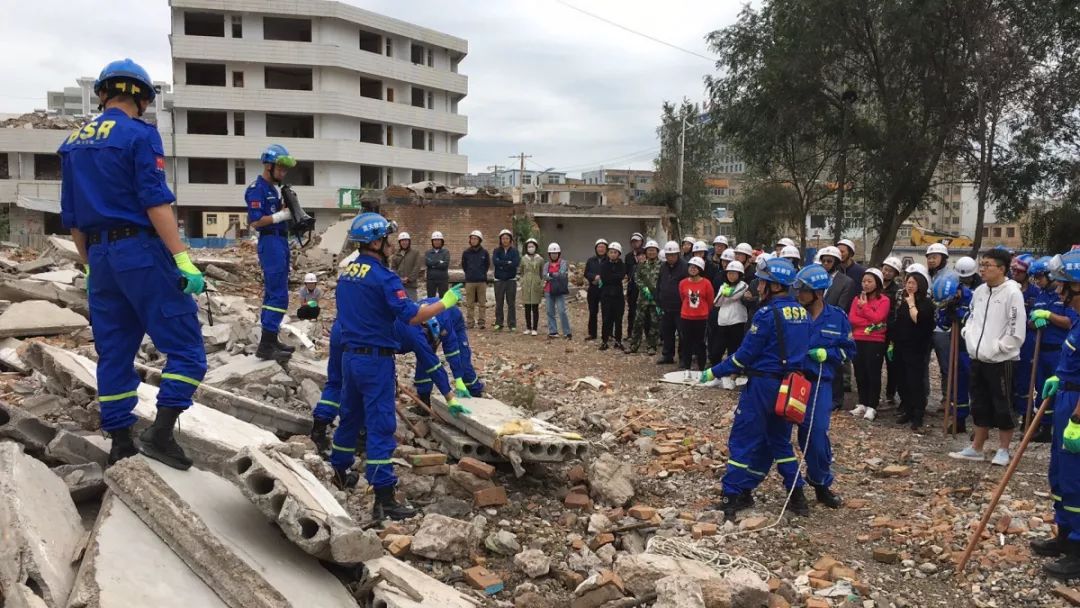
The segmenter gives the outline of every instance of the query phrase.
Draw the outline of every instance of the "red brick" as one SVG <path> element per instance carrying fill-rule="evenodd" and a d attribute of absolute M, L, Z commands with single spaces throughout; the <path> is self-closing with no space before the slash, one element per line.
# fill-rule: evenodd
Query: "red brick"
<path fill-rule="evenodd" d="M 504 488 L 500 486 L 496 486 L 478 491 L 474 493 L 474 505 L 477 507 L 500 506 L 507 504 L 507 496 Z"/>
<path fill-rule="evenodd" d="M 392 556 L 399 558 L 409 554 L 411 550 L 412 536 L 404 536 L 400 535 L 393 538 L 387 549 Z"/>
<path fill-rule="evenodd" d="M 610 533 L 602 533 L 595 536 L 589 544 L 591 550 L 595 551 L 604 545 L 613 543 L 615 539 L 614 535 Z"/>
<path fill-rule="evenodd" d="M 568 508 L 571 508 L 583 510 L 590 510 L 592 507 L 592 502 L 588 495 L 571 492 L 564 501 L 564 505 Z"/>
<path fill-rule="evenodd" d="M 475 566 L 464 571 L 464 577 L 466 582 L 472 587 L 483 591 L 490 596 L 503 590 L 504 584 L 501 578 L 494 573 L 482 566 Z"/>
<path fill-rule="evenodd" d="M 567 473 L 567 477 L 571 484 L 576 485 L 587 481 L 587 473 L 582 465 L 574 465 Z"/>
<path fill-rule="evenodd" d="M 465 457 L 458 462 L 458 468 L 468 472 L 482 479 L 493 479 L 495 472 L 495 467 L 491 465 L 472 458 Z"/>
<path fill-rule="evenodd" d="M 412 472 L 417 475 L 426 476 L 433 476 L 448 475 L 450 471 L 450 466 L 446 464 L 436 464 L 438 465 L 424 466 L 414 466 Z"/>
<path fill-rule="evenodd" d="M 415 467 L 424 467 L 445 464 L 447 458 L 445 454 L 439 453 L 428 453 L 424 454 L 415 454 L 409 457 L 410 464 Z"/>
<path fill-rule="evenodd" d="M 635 505 L 630 508 L 629 515 L 639 520 L 646 521 L 650 520 L 657 514 L 657 510 L 655 508 L 643 505 Z"/>
<path fill-rule="evenodd" d="M 692 526 L 692 535 L 694 539 L 699 539 L 706 536 L 715 536 L 717 533 L 717 525 L 712 523 L 699 523 Z"/>

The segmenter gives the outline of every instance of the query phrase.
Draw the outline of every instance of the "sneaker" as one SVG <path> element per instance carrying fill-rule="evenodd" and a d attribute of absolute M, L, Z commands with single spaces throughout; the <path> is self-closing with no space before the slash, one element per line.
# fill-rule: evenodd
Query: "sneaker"
<path fill-rule="evenodd" d="M 572 334 L 566 334 L 565 337 L 566 340 L 572 340 Z"/>
<path fill-rule="evenodd" d="M 502 330 L 502 325 L 496 324 L 492 326 L 492 329 L 493 331 L 498 332 Z"/>
<path fill-rule="evenodd" d="M 852 416 L 856 417 L 863 416 L 867 410 L 866 406 L 861 404 L 857 404 L 851 412 Z"/>
<path fill-rule="evenodd" d="M 508 330 L 511 334 L 512 333 L 516 332 L 516 326 L 510 326 Z"/>
<path fill-rule="evenodd" d="M 866 408 L 865 414 L 864 414 L 863 418 L 868 421 L 873 421 L 876 417 L 876 408 Z"/>
<path fill-rule="evenodd" d="M 651 357 L 656 355 L 657 352 L 655 348 L 647 348 L 647 352 L 646 354 Z"/>
<path fill-rule="evenodd" d="M 558 334 L 556 333 L 549 333 L 548 336 L 549 339 L 553 339 L 558 337 Z"/>
<path fill-rule="evenodd" d="M 958 452 L 951 452 L 947 455 L 951 458 L 962 460 L 980 461 L 984 461 L 985 459 L 982 453 L 975 450 L 972 446 L 968 446 Z"/>
<path fill-rule="evenodd" d="M 729 376 L 725 376 L 719 379 L 721 384 L 722 388 L 726 390 L 734 390 L 736 386 L 734 379 Z"/>
<path fill-rule="evenodd" d="M 596 336 L 587 336 L 585 339 L 585 341 L 587 341 L 596 340 Z"/>
<path fill-rule="evenodd" d="M 1001 466 L 1005 466 L 1009 464 L 1010 458 L 1010 454 L 1008 450 L 1004 448 L 999 448 L 996 452 L 991 462 L 992 465 Z"/>
<path fill-rule="evenodd" d="M 531 335 L 533 336 L 537 336 L 538 334 L 537 329 L 536 331 L 535 329 L 531 331 Z"/>
<path fill-rule="evenodd" d="M 622 341 L 615 340 L 613 348 L 616 350 L 620 351 L 625 352 L 626 350 L 624 346 L 621 342 Z"/>
<path fill-rule="evenodd" d="M 523 336 L 524 335 L 530 335 L 531 331 L 530 329 L 526 329 L 522 331 Z"/>
<path fill-rule="evenodd" d="M 609 346 L 607 340 L 603 341 L 602 342 L 598 350 L 603 351 L 609 350 Z"/>

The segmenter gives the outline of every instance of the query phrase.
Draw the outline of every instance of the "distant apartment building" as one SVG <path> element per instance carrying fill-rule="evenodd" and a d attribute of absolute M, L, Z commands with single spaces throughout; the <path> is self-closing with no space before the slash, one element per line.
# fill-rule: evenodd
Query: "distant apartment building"
<path fill-rule="evenodd" d="M 734 148 L 721 142 L 718 146 L 714 168 L 706 179 L 715 231 L 717 235 L 723 235 L 730 238 L 734 237 L 734 220 L 739 198 L 744 189 L 746 169 L 746 163 L 739 158 Z"/>
<path fill-rule="evenodd" d="M 461 186 L 483 188 L 492 187 L 499 188 L 499 182 L 497 174 L 493 172 L 486 173 L 466 174 L 461 177 Z"/>
<path fill-rule="evenodd" d="M 584 184 L 615 184 L 624 185 L 628 192 L 628 198 L 633 201 L 639 201 L 652 191 L 654 186 L 655 172 L 650 170 L 612 169 L 601 168 L 596 170 L 581 173 Z"/>
<path fill-rule="evenodd" d="M 554 172 L 525 170 L 524 172 L 518 169 L 501 170 L 495 173 L 496 187 L 503 188 L 509 188 L 530 186 L 534 186 L 544 184 L 564 184 L 566 181 L 566 172 Z"/>

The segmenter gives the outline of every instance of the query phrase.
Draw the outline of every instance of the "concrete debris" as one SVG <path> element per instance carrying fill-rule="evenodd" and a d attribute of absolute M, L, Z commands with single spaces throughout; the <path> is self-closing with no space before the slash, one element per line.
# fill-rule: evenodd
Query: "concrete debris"
<path fill-rule="evenodd" d="M 412 553 L 438 561 L 452 561 L 468 557 L 476 541 L 472 524 L 459 520 L 436 514 L 432 514 L 425 517 L 420 527 L 413 537 L 412 548 Z"/>
<path fill-rule="evenodd" d="M 598 391 L 606 388 L 607 384 L 595 377 L 591 376 L 586 376 L 575 380 L 573 384 L 573 390 L 578 390 L 583 387 L 588 387 Z"/>
<path fill-rule="evenodd" d="M 208 352 L 213 352 L 221 348 L 214 349 L 211 347 L 219 347 L 224 348 L 232 338 L 233 329 L 231 324 L 225 323 L 217 323 L 214 325 L 202 325 L 201 329 L 204 342 Z"/>
<path fill-rule="evenodd" d="M 59 430 L 45 448 L 45 454 L 50 459 L 71 465 L 96 464 L 101 467 L 106 467 L 111 440 L 98 435 L 80 435 L 64 430 Z"/>
<path fill-rule="evenodd" d="M 78 264 L 82 264 L 81 257 L 75 244 L 71 239 L 55 236 L 49 236 L 47 239 L 47 246 L 44 255 L 56 259 L 63 259 Z"/>
<path fill-rule="evenodd" d="M 512 556 L 520 552 L 522 548 L 517 539 L 516 535 L 506 530 L 499 530 L 499 531 L 489 534 L 485 540 L 485 545 L 488 550 L 499 555 Z"/>
<path fill-rule="evenodd" d="M 39 591 L 46 605 L 52 608 L 64 608 L 76 576 L 73 565 L 82 549 L 85 533 L 80 517 L 69 495 L 67 486 L 42 463 L 24 453 L 21 446 L 11 441 L 0 442 L 0 526 L 6 541 L 0 544 L 0 588 L 7 588 L 17 583 L 26 584 Z"/>
<path fill-rule="evenodd" d="M 700 585 L 692 577 L 677 575 L 673 575 L 659 579 L 656 583 L 655 587 L 657 595 L 657 600 L 653 608 L 706 608 L 706 606 Z"/>
<path fill-rule="evenodd" d="M 590 462 L 588 467 L 589 481 L 592 497 L 615 506 L 625 506 L 634 497 L 633 470 L 629 463 L 624 460 L 616 459 L 610 452 L 605 452 Z"/>
<path fill-rule="evenodd" d="M 55 266 L 56 262 L 49 256 L 42 256 L 34 260 L 31 260 L 17 264 L 14 270 L 19 273 L 33 273 Z M 38 279 L 42 281 L 47 279 Z"/>
<path fill-rule="evenodd" d="M 288 361 L 287 368 L 290 376 L 297 381 L 301 381 L 306 378 L 311 380 L 321 386 L 325 385 L 327 381 L 327 360 L 313 360 L 298 356 L 294 356 Z"/>
<path fill-rule="evenodd" d="M 238 282 L 238 277 L 218 266 L 212 263 L 207 263 L 204 269 L 206 275 L 213 279 L 228 282 Z"/>
<path fill-rule="evenodd" d="M 52 468 L 53 473 L 60 477 L 67 486 L 70 496 L 75 503 L 80 503 L 100 497 L 106 489 L 104 477 L 104 471 L 101 465 L 97 463 L 85 463 L 74 465 L 63 465 Z"/>
<path fill-rule="evenodd" d="M 321 399 L 322 389 L 315 382 L 308 378 L 303 378 L 301 381 L 297 391 L 298 397 L 306 404 L 313 406 Z"/>
<path fill-rule="evenodd" d="M 67 285 L 72 285 L 75 281 L 75 279 L 83 276 L 83 273 L 75 270 L 65 269 L 34 274 L 29 277 L 31 280 L 43 282 L 59 283 Z"/>
<path fill-rule="evenodd" d="M 15 338 L 5 338 L 0 343 L 0 363 L 10 371 L 25 373 L 28 369 L 20 354 L 20 350 L 23 344 L 22 341 Z"/>
<path fill-rule="evenodd" d="M 272 376 L 281 371 L 281 367 L 276 361 L 259 359 L 253 355 L 233 357 L 225 365 L 215 366 L 208 370 L 203 380 L 205 384 L 217 386 L 228 385 L 234 386 L 243 383 L 256 383 L 268 381 Z"/>
<path fill-rule="evenodd" d="M 550 570 L 550 558 L 542 551 L 535 549 L 529 549 L 517 554 L 514 558 L 514 564 L 530 578 L 536 578 L 547 575 Z"/>
<path fill-rule="evenodd" d="M 0 121 L 0 128 L 13 129 L 17 128 L 30 129 L 48 129 L 70 131 L 82 126 L 85 117 L 49 113 L 43 110 L 38 110 L 33 112 L 27 113 Z"/>
<path fill-rule="evenodd" d="M 0 439 L 9 439 L 22 444 L 27 452 L 32 455 L 39 456 L 45 453 L 46 448 L 57 435 L 57 428 L 35 416 L 28 414 L 20 408 L 0 401 Z"/>
<path fill-rule="evenodd" d="M 5 595 L 1 598 L 5 601 L 4 606 L 7 608 L 48 608 L 48 605 L 43 599 L 36 595 L 32 589 L 20 583 L 15 583 L 11 588 L 7 589 Z"/>
<path fill-rule="evenodd" d="M 382 575 L 384 579 L 373 588 L 371 605 L 389 608 L 476 608 L 483 604 L 474 600 L 406 563 L 389 556 L 385 556 L 365 563 L 365 567 L 374 575 Z M 422 600 L 411 599 L 401 587 L 390 582 L 394 579 L 405 581 L 414 590 L 422 596 Z"/>
<path fill-rule="evenodd" d="M 332 224 L 320 235 L 320 239 L 316 248 L 321 250 L 330 255 L 335 257 L 343 255 L 347 241 L 348 232 L 352 222 L 352 218 L 341 220 Z"/>
<path fill-rule="evenodd" d="M 280 326 L 279 338 L 282 343 L 297 349 L 302 349 L 313 350 L 315 345 L 309 335 L 313 329 L 319 326 L 309 321 L 294 321 Z"/>
<path fill-rule="evenodd" d="M 67 333 L 90 326 L 85 317 L 70 310 L 62 308 L 51 302 L 42 300 L 32 300 L 13 304 L 0 315 L 0 337 L 48 336 Z"/>
<path fill-rule="evenodd" d="M 364 535 L 329 491 L 299 462 L 278 452 L 265 453 L 257 449 L 245 448 L 229 461 L 225 469 L 226 474 L 259 509 L 266 517 L 277 524 L 291 541 L 306 552 L 321 559 L 347 564 L 359 563 L 383 555 L 382 547 L 378 538 L 372 533 L 373 541 Z"/>
<path fill-rule="evenodd" d="M 211 473 L 195 468 L 179 471 L 140 456 L 126 459 L 108 469 L 106 477 L 111 490 L 186 563 L 189 568 L 231 608 L 271 608 L 313 606 L 356 606 L 355 601 L 339 581 L 311 557 L 279 535 L 267 533 L 265 519 L 256 507 L 231 483 Z"/>
<path fill-rule="evenodd" d="M 491 448 L 470 437 L 456 428 L 443 423 L 428 419 L 427 423 L 432 436 L 438 441 L 450 456 L 459 459 L 471 457 L 484 462 L 505 462 L 506 458 L 496 452 Z"/>
<path fill-rule="evenodd" d="M 41 300 L 47 301 L 57 305 L 61 305 L 85 317 L 89 317 L 89 311 L 86 293 L 84 289 L 51 282 L 44 282 L 26 279 L 8 279 L 0 281 L 0 299 L 12 302 L 21 302 Z"/>

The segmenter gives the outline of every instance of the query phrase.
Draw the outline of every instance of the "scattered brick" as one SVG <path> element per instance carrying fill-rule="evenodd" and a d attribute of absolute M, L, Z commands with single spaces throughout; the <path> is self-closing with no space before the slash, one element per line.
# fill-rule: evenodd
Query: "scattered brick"
<path fill-rule="evenodd" d="M 482 479 L 493 479 L 496 470 L 494 466 L 472 458 L 467 457 L 461 459 L 458 463 L 458 468 L 468 472 Z"/>
<path fill-rule="evenodd" d="M 614 543 L 615 539 L 614 535 L 610 533 L 602 533 L 595 536 L 589 544 L 590 549 L 594 551 L 605 545 Z"/>
<path fill-rule="evenodd" d="M 908 477 L 911 473 L 911 469 L 909 466 L 899 465 L 890 465 L 883 468 L 879 473 L 880 476 L 889 477 Z"/>
<path fill-rule="evenodd" d="M 393 557 L 400 558 L 410 554 L 413 537 L 405 535 L 398 535 L 391 541 L 387 549 Z"/>
<path fill-rule="evenodd" d="M 874 547 L 872 555 L 874 560 L 881 563 L 890 564 L 896 564 L 900 562 L 900 557 L 897 551 L 883 547 Z"/>
<path fill-rule="evenodd" d="M 718 530 L 717 525 L 712 523 L 699 523 L 692 526 L 692 537 L 695 539 L 699 539 L 706 536 L 715 536 Z"/>
<path fill-rule="evenodd" d="M 412 472 L 417 475 L 426 476 L 435 476 L 448 475 L 451 469 L 449 465 L 445 464 L 436 464 L 438 465 L 422 466 L 414 466 Z"/>
<path fill-rule="evenodd" d="M 768 523 L 768 519 L 763 516 L 753 516 L 743 519 L 739 524 L 740 530 L 756 530 L 765 527 Z"/>
<path fill-rule="evenodd" d="M 438 453 L 428 453 L 424 454 L 415 454 L 409 457 L 410 464 L 415 467 L 425 467 L 445 464 L 447 459 L 446 454 Z"/>
<path fill-rule="evenodd" d="M 1071 606 L 1080 606 L 1080 593 L 1075 589 L 1059 585 L 1053 588 L 1052 592 L 1057 596 L 1067 601 Z"/>
<path fill-rule="evenodd" d="M 581 465 L 574 465 L 567 473 L 567 477 L 571 484 L 576 485 L 587 481 L 587 474 L 585 468 Z"/>
<path fill-rule="evenodd" d="M 829 556 L 821 556 L 813 565 L 814 570 L 829 572 L 833 566 L 840 565 L 841 562 Z"/>
<path fill-rule="evenodd" d="M 651 520 L 657 513 L 656 509 L 652 507 L 641 505 L 635 505 L 629 509 L 629 515 L 634 518 L 643 521 Z"/>
<path fill-rule="evenodd" d="M 846 579 L 850 581 L 854 581 L 858 579 L 856 572 L 850 568 L 840 564 L 836 564 L 828 570 L 830 580 L 835 581 Z"/>
<path fill-rule="evenodd" d="M 807 599 L 806 608 L 829 608 L 832 606 L 827 599 L 815 597 L 811 597 Z"/>
<path fill-rule="evenodd" d="M 869 505 L 869 501 L 865 499 L 847 499 L 844 503 L 845 507 L 856 510 L 865 508 Z"/>
<path fill-rule="evenodd" d="M 502 579 L 492 572 L 481 566 L 475 566 L 464 571 L 464 577 L 466 582 L 473 588 L 481 590 L 488 595 L 493 595 L 503 590 L 504 586 Z"/>
<path fill-rule="evenodd" d="M 783 597 L 774 593 L 770 593 L 768 600 L 768 608 L 791 608 L 790 603 Z"/>
<path fill-rule="evenodd" d="M 592 510 L 592 501 L 587 494 L 582 494 L 574 492 L 570 492 L 566 497 L 564 501 L 564 507 L 582 510 Z"/>
<path fill-rule="evenodd" d="M 496 486 L 474 492 L 474 505 L 479 508 L 493 506 L 501 506 L 507 504 L 507 497 L 505 489 L 501 486 Z"/>

